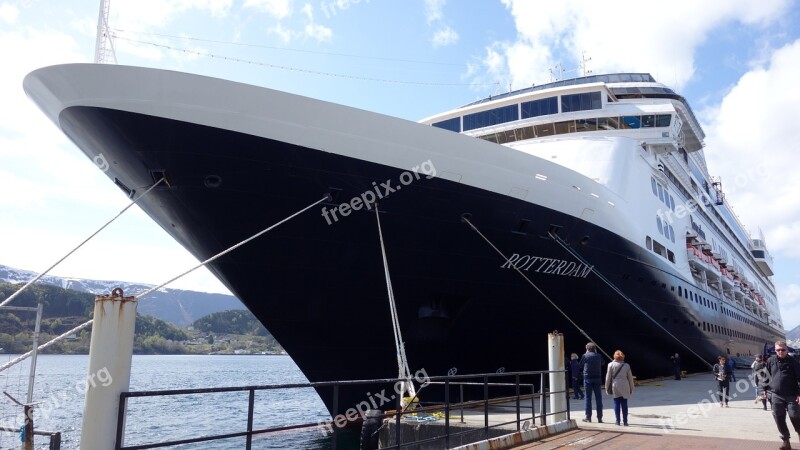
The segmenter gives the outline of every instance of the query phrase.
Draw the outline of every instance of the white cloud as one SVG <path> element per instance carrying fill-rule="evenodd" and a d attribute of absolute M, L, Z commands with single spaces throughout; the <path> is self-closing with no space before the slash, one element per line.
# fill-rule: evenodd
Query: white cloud
<path fill-rule="evenodd" d="M 253 8 L 262 12 L 265 12 L 277 19 L 283 19 L 292 15 L 292 0 L 246 0 L 243 7 L 246 8 Z"/>
<path fill-rule="evenodd" d="M 12 24 L 16 23 L 17 18 L 19 14 L 19 9 L 15 6 L 7 2 L 3 2 L 5 3 L 0 4 L 0 19 L 8 24 Z"/>
<path fill-rule="evenodd" d="M 560 63 L 568 70 L 578 68 L 584 51 L 592 60 L 591 67 L 597 74 L 618 71 L 635 71 L 669 74 L 675 78 L 674 87 L 680 89 L 694 74 L 694 53 L 710 33 L 721 25 L 736 22 L 760 27 L 773 20 L 777 20 L 790 4 L 788 0 L 765 1 L 755 9 L 748 0 L 699 2 L 688 0 L 676 1 L 658 11 L 658 20 L 653 20 L 653 9 L 631 0 L 616 2 L 614 9 L 601 2 L 588 2 L 573 0 L 545 3 L 522 0 L 502 1 L 514 16 L 518 33 L 517 40 L 507 45 L 509 65 L 507 69 L 515 85 L 548 82 L 550 75 L 548 69 Z M 554 53 L 572 56 L 571 60 L 555 60 L 550 49 L 555 49 Z M 527 61 L 519 62 L 520 53 L 535 58 L 536 66 Z M 624 21 L 620 17 L 620 11 L 624 11 Z M 573 76 L 577 74 L 577 70 L 566 75 Z"/>
<path fill-rule="evenodd" d="M 790 284 L 785 286 L 779 286 L 778 291 L 780 302 L 781 315 L 785 330 L 791 330 L 799 325 L 800 325 L 800 285 L 796 284 Z"/>
<path fill-rule="evenodd" d="M 306 36 L 316 40 L 319 42 L 331 41 L 333 33 L 330 28 L 314 23 L 313 8 L 311 4 L 306 3 L 301 10 L 307 16 L 307 23 L 304 28 L 304 33 Z"/>
<path fill-rule="evenodd" d="M 756 67 L 744 75 L 725 97 L 719 107 L 708 116 L 711 123 L 703 126 L 707 133 L 707 148 L 705 152 L 713 175 L 722 175 L 723 188 L 729 200 L 734 204 L 742 222 L 753 232 L 759 227 L 764 230 L 769 248 L 773 254 L 800 261 L 800 246 L 796 246 L 796 238 L 800 232 L 800 201 L 796 200 L 800 188 L 800 179 L 797 175 L 800 159 L 797 144 L 800 140 L 800 129 L 797 125 L 797 106 L 800 102 L 800 92 L 795 85 L 800 76 L 800 40 L 775 51 L 763 66 Z"/>
<path fill-rule="evenodd" d="M 306 35 L 320 42 L 331 41 L 332 37 L 332 30 L 329 28 L 318 24 L 312 23 L 308 23 L 304 29 Z"/>
<path fill-rule="evenodd" d="M 214 17 L 223 17 L 227 15 L 232 5 L 232 0 L 115 0 L 111 5 L 111 10 L 109 16 L 109 21 L 112 28 L 117 28 L 133 30 L 145 30 L 155 27 L 163 27 L 181 15 L 192 10 L 196 10 L 209 13 Z"/>
<path fill-rule="evenodd" d="M 433 34 L 432 42 L 434 47 L 438 47 L 450 45 L 455 43 L 458 41 L 459 37 L 458 33 L 448 26 L 443 27 Z"/>
<path fill-rule="evenodd" d="M 446 0 L 425 0 L 425 12 L 427 23 L 430 24 L 439 21 L 443 19 L 443 15 L 442 11 Z"/>
<path fill-rule="evenodd" d="M 425 13 L 427 25 L 437 27 L 430 40 L 434 48 L 442 47 L 454 44 L 458 41 L 459 35 L 452 27 L 444 21 L 443 9 L 447 0 L 425 0 Z"/>
<path fill-rule="evenodd" d="M 288 43 L 292 40 L 293 32 L 289 29 L 284 26 L 280 23 L 278 23 L 274 26 L 269 28 L 268 32 L 275 34 L 281 38 L 284 43 Z"/>

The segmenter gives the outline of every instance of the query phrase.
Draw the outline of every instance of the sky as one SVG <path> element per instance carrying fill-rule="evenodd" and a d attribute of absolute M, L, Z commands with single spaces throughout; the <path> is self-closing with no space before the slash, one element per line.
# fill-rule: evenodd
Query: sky
<path fill-rule="evenodd" d="M 742 222 L 754 237 L 762 231 L 776 267 L 775 281 L 785 329 L 800 325 L 800 247 L 793 237 L 800 234 L 800 86 L 800 2 L 787 0 L 675 0 L 666 5 L 637 1 L 427 0 L 110 0 L 109 22 L 117 63 L 190 72 L 254 84 L 416 121 L 493 94 L 567 77 L 623 71 L 646 72 L 686 97 L 707 132 L 705 153 L 711 175 L 721 177 L 724 192 Z M 0 87 L 0 264 L 39 272 L 48 268 L 126 206 L 129 201 L 24 95 L 21 79 L 36 67 L 94 60 L 100 0 L 0 0 L 0 49 L 4 57 Z M 54 275 L 160 284 L 198 263 L 135 206 L 50 273 Z M 176 288 L 228 293 L 207 271 L 202 269 L 169 285 Z"/>

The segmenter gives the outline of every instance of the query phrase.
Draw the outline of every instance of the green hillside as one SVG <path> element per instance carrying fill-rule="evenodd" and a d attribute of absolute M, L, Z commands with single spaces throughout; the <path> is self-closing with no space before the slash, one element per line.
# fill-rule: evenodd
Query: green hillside
<path fill-rule="evenodd" d="M 95 295 L 88 294 L 47 285 L 34 285 L 27 289 L 7 306 L 35 307 L 40 302 L 44 304 L 39 342 L 43 343 L 89 320 L 93 312 Z M 190 335 L 185 331 L 156 318 L 138 315 L 135 328 L 134 353 L 155 354 L 188 353 L 187 348 L 181 343 L 190 339 Z M 9 353 L 23 353 L 31 349 L 36 314 L 33 312 L 0 310 L 0 348 Z M 87 328 L 45 349 L 43 353 L 88 353 L 91 328 Z M 19 286 L 0 282 L 0 301 L 5 299 L 19 288 Z"/>

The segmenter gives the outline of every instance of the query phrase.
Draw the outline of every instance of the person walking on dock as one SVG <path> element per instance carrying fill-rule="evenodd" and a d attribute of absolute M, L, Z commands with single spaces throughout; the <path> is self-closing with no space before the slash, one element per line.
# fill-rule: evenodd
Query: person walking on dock
<path fill-rule="evenodd" d="M 602 423 L 603 408 L 602 401 L 602 392 L 601 388 L 602 380 L 602 360 L 600 355 L 596 351 L 596 346 L 592 341 L 586 344 L 586 352 L 580 359 L 579 366 L 584 378 L 584 386 L 586 390 L 585 397 L 585 416 L 582 422 L 591 422 L 592 412 L 592 395 L 594 395 L 596 403 L 597 418 L 599 423 Z"/>
<path fill-rule="evenodd" d="M 800 363 L 788 355 L 788 348 L 785 341 L 780 340 L 775 343 L 775 354 L 768 359 L 766 365 L 767 373 L 770 379 L 769 384 L 769 389 L 772 395 L 772 413 L 783 443 L 780 449 L 791 449 L 790 438 L 790 433 L 786 423 L 786 417 L 787 413 L 795 431 L 800 435 L 800 388 L 797 384 L 800 380 Z"/>
<path fill-rule="evenodd" d="M 729 395 L 729 390 L 730 376 L 731 372 L 730 368 L 726 363 L 726 358 L 723 356 L 718 356 L 718 364 L 713 365 L 713 372 L 718 385 L 718 394 L 720 402 L 720 407 L 728 407 Z"/>
<path fill-rule="evenodd" d="M 769 399 L 770 407 L 772 403 L 769 397 L 769 389 L 768 389 L 770 377 L 768 375 L 766 368 L 766 364 L 760 354 L 755 355 L 755 360 L 751 365 L 753 382 L 756 387 L 756 403 L 761 402 L 764 410 L 767 410 L 767 403 Z"/>
<path fill-rule="evenodd" d="M 730 381 L 735 382 L 736 382 L 735 369 L 735 362 L 733 358 L 729 356 L 726 362 L 730 369 Z"/>
<path fill-rule="evenodd" d="M 630 366 L 623 361 L 625 356 L 622 351 L 618 350 L 614 354 L 614 361 L 610 362 L 606 373 L 605 386 L 606 392 L 613 397 L 614 405 L 614 410 L 616 421 L 616 425 L 620 426 L 620 411 L 622 414 L 623 426 L 628 426 L 628 399 L 632 396 L 634 389 L 634 381 Z"/>
<path fill-rule="evenodd" d="M 678 353 L 675 353 L 671 358 L 674 371 L 675 380 L 680 380 L 681 378 L 681 363 L 680 358 Z"/>
<path fill-rule="evenodd" d="M 574 395 L 574 399 L 584 399 L 584 394 L 581 388 L 582 380 L 580 366 L 577 353 L 572 353 L 571 358 L 569 362 L 571 386 L 573 390 Z"/>

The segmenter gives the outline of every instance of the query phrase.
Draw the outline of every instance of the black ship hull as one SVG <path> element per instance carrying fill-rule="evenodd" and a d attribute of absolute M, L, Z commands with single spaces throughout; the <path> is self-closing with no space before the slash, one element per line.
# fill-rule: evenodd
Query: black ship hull
<path fill-rule="evenodd" d="M 698 314 L 678 290 L 704 295 L 662 258 L 604 228 L 548 207 L 438 177 L 421 176 L 403 185 L 404 170 L 398 168 L 215 127 L 111 109 L 75 106 L 62 111 L 58 119 L 63 130 L 90 158 L 101 153 L 109 166 L 109 176 L 133 196 L 143 192 L 163 175 L 167 180 L 138 203 L 152 218 L 201 261 L 332 193 L 335 198 L 293 219 L 247 245 L 209 264 L 210 269 L 267 327 L 311 381 L 397 377 L 397 360 L 375 212 L 364 208 L 332 219 L 329 212 L 367 192 L 378 192 L 380 217 L 401 329 L 412 373 L 421 370 L 429 376 L 445 375 L 453 368 L 460 374 L 547 369 L 547 333 L 556 330 L 565 335 L 566 351 L 580 353 L 588 339 L 573 323 L 608 353 L 622 349 L 638 378 L 671 374 L 670 354 L 681 353 L 686 371 L 705 370 L 719 353 L 754 353 L 776 336 L 763 329 L 761 342 L 735 340 L 700 325 L 714 320 L 718 313 Z M 359 387 L 341 391 L 335 410 L 328 392 L 320 392 L 333 415 L 355 406 L 378 388 Z M 544 298 L 461 219 L 464 213 L 548 298 Z M 551 238 L 553 231 L 590 265 L 583 264 Z M 597 275 L 602 274 L 639 307 L 633 306 Z M 700 357 L 691 357 L 685 349 L 690 348 Z"/>

